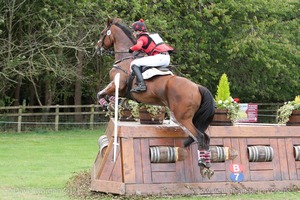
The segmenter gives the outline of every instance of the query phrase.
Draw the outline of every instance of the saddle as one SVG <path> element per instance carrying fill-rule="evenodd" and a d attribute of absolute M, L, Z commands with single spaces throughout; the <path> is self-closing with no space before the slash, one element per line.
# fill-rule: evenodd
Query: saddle
<path fill-rule="evenodd" d="M 144 66 L 142 67 L 141 67 L 143 79 L 146 80 L 156 76 L 173 75 L 173 74 L 168 67 L 158 67 Z M 135 76 L 132 72 L 127 80 L 127 82 L 128 88 L 126 94 L 126 98 L 131 99 L 136 101 L 133 97 L 131 93 L 130 94 L 131 87 Z"/>
<path fill-rule="evenodd" d="M 169 75 L 173 75 L 173 73 L 168 69 L 170 68 L 164 67 L 153 67 L 146 66 L 142 67 L 142 73 L 144 80 L 150 79 L 151 78 L 155 76 Z"/>

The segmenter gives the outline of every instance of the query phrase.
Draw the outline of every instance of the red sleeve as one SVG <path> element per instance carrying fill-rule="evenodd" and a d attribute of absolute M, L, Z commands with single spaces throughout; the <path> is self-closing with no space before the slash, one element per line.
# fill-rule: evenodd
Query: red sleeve
<path fill-rule="evenodd" d="M 142 45 L 143 47 L 146 43 L 147 45 L 148 39 L 148 38 L 144 36 L 140 37 L 137 41 L 138 42 L 129 49 L 132 49 L 133 51 L 137 51 L 142 49 Z"/>

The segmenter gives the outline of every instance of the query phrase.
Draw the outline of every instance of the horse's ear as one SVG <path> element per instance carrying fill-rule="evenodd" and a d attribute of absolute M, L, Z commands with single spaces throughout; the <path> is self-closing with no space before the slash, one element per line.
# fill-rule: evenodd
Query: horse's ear
<path fill-rule="evenodd" d="M 108 16 L 107 20 L 106 25 L 107 23 L 107 27 L 108 25 L 109 27 L 111 20 Z"/>

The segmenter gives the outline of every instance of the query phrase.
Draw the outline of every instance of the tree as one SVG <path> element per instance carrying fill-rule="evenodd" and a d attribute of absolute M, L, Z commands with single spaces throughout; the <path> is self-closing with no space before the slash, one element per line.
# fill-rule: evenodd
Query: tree
<path fill-rule="evenodd" d="M 188 78 L 195 82 L 205 86 L 216 93 L 218 81 L 221 74 L 226 73 L 231 83 L 231 94 L 238 97 L 244 102 L 282 102 L 290 99 L 299 93 L 300 71 L 298 27 L 300 22 L 298 14 L 300 6 L 300 2 L 296 0 L 255 0 L 251 1 L 243 0 L 238 1 L 230 0 L 226 1 L 212 0 L 168 0 L 164 1 L 150 0 L 119 0 L 115 1 L 89 0 L 70 1 L 56 0 L 33 1 L 17 0 L 2 0 L 0 4 L 0 67 L 0 92 L 2 105 L 20 104 L 25 100 L 32 105 L 39 104 L 79 104 L 96 103 L 95 94 L 109 82 L 108 73 L 113 63 L 113 58 L 109 56 L 95 57 L 94 46 L 108 16 L 122 18 L 124 22 L 129 25 L 142 17 L 151 32 L 158 32 L 169 44 L 175 48 L 175 52 L 172 56 L 172 63 L 175 67 L 174 73 Z"/>

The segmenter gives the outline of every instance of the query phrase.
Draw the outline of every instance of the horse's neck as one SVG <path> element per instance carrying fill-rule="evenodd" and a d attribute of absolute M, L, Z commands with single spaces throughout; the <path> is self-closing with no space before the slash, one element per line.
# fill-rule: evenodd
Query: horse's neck
<path fill-rule="evenodd" d="M 124 58 L 128 57 L 132 54 L 128 53 L 128 50 L 131 46 L 130 45 L 122 47 L 123 46 L 118 46 L 116 42 L 114 46 L 115 56 L 115 61 L 120 60 Z"/>
<path fill-rule="evenodd" d="M 129 48 L 134 44 L 131 41 L 124 33 L 121 29 L 118 30 L 121 32 L 118 32 L 115 38 L 114 46 L 115 56 L 115 60 L 119 60 L 132 55 L 128 53 Z"/>

